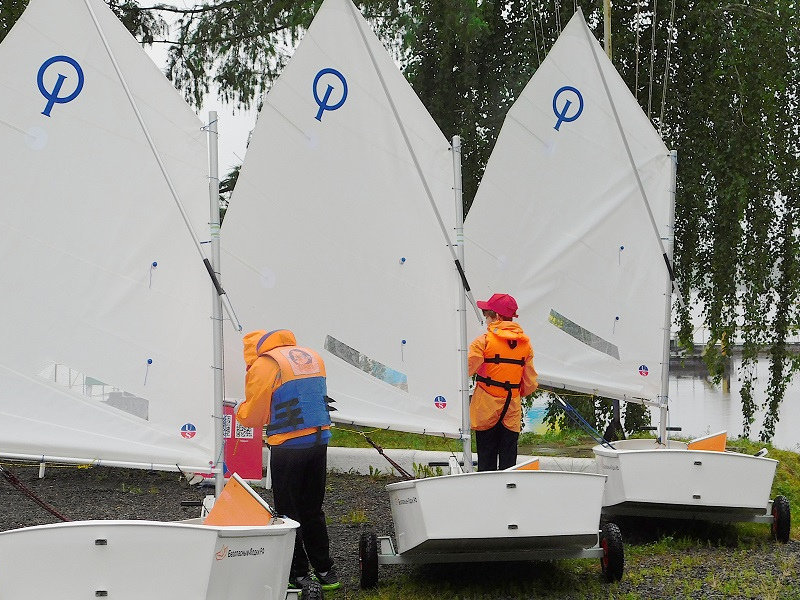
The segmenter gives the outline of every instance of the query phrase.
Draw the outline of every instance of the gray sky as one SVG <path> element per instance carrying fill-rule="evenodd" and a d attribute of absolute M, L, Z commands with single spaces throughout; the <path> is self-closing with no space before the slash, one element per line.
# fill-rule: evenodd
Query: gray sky
<path fill-rule="evenodd" d="M 196 111 L 199 117 L 204 123 L 208 122 L 208 112 L 215 109 L 218 113 L 219 147 L 219 171 L 222 178 L 233 168 L 243 161 L 249 134 L 255 124 L 256 114 L 254 110 L 250 111 L 234 110 L 232 106 L 222 104 L 214 94 L 206 96 L 203 107 Z M 156 44 L 151 48 L 145 48 L 147 52 L 158 66 L 163 70 L 166 63 L 166 46 L 162 44 Z M 195 3 L 191 0 L 172 0 L 167 3 L 183 7 L 192 7 Z"/>

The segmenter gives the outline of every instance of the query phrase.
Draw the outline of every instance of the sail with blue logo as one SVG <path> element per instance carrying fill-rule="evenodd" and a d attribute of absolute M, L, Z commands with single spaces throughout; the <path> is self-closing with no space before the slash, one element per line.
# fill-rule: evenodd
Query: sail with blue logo
<path fill-rule="evenodd" d="M 467 273 L 477 298 L 499 292 L 512 294 L 519 302 L 519 320 L 533 343 L 539 380 L 543 385 L 613 398 L 657 403 L 661 390 L 664 352 L 667 268 L 662 256 L 669 236 L 673 162 L 670 153 L 587 26 L 581 12 L 577 11 L 508 113 L 465 223 Z"/>
<path fill-rule="evenodd" d="M 297 342 L 321 352 L 326 364 L 329 394 L 335 401 L 334 421 L 458 437 L 461 427 L 458 298 L 458 278 L 451 252 L 455 236 L 454 168 L 450 145 L 351 0 L 326 0 L 281 76 L 266 96 L 222 228 L 222 268 L 225 286 L 245 330 L 288 328 L 296 334 Z M 240 338 L 226 335 L 226 396 L 242 398 L 244 366 Z"/>
<path fill-rule="evenodd" d="M 131 467 L 207 471 L 214 460 L 211 304 L 209 279 L 174 197 L 182 200 L 186 218 L 196 232 L 208 231 L 207 141 L 200 121 L 144 51 L 101 0 L 33 0 L 0 46 L 0 176 L 3 182 L 0 215 L 0 275 L 4 288 L 0 354 L 0 455 L 23 459 L 93 463 Z"/>

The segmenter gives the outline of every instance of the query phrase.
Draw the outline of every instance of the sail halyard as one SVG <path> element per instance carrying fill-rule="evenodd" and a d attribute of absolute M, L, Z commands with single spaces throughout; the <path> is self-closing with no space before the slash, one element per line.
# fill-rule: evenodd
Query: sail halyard
<path fill-rule="evenodd" d="M 459 260 L 447 228 L 438 209 L 424 173 L 419 163 L 418 157 L 411 144 L 406 130 L 384 80 L 383 75 L 377 64 L 373 51 L 368 42 L 363 29 L 366 23 L 362 25 L 357 18 L 355 5 L 350 1 L 350 8 L 356 22 L 366 49 L 369 54 L 376 73 L 380 80 L 381 84 L 405 143 L 416 169 L 437 222 L 445 239 L 452 258 L 457 267 L 459 274 L 463 279 L 463 260 Z M 473 306 L 479 321 L 481 320 L 480 311 L 468 286 L 464 285 L 464 291 Z"/>
<path fill-rule="evenodd" d="M 664 261 L 666 267 L 671 280 L 674 284 L 674 270 L 672 266 L 672 260 L 671 256 L 664 247 L 663 239 L 655 220 L 646 191 L 640 177 L 639 172 L 633 157 L 624 128 L 622 126 L 615 102 L 610 90 L 598 58 L 598 46 L 593 43 L 594 39 L 589 30 L 585 28 L 586 35 L 589 36 L 589 45 L 592 49 L 597 71 L 600 76 L 609 101 L 609 105 L 613 113 L 631 168 L 631 172 L 634 177 L 655 236 L 658 241 Z"/>
<path fill-rule="evenodd" d="M 155 469 L 209 471 L 213 463 L 213 425 L 210 374 L 211 354 L 206 273 L 184 243 L 186 224 L 169 200 L 171 186 L 178 197 L 192 199 L 185 214 L 194 230 L 207 224 L 204 198 L 207 191 L 207 152 L 197 117 L 109 9 L 96 0 L 33 1 L 0 46 L 0 113 L 9 127 L 0 129 L 0 157 L 7 188 L 0 223 L 3 252 L 18 259 L 4 262 L 1 275 L 14 294 L 7 295 L 6 308 L 15 318 L 3 324 L 1 333 L 7 347 L 0 354 L 0 454 L 13 458 Z M 161 160 L 160 169 L 128 99 L 133 98 Z M 171 175 L 172 186 L 165 184 L 162 169 Z"/>
<path fill-rule="evenodd" d="M 209 264 L 208 260 L 202 248 L 201 243 L 193 227 L 190 219 L 157 147 L 138 106 L 137 102 L 128 85 L 124 75 L 91 5 L 91 0 L 84 0 L 84 2 L 116 72 L 123 89 L 140 125 L 155 159 L 189 233 L 196 249 L 205 265 L 219 297 L 226 309 L 233 325 L 241 329 L 228 299 L 221 287 L 214 270 Z"/>

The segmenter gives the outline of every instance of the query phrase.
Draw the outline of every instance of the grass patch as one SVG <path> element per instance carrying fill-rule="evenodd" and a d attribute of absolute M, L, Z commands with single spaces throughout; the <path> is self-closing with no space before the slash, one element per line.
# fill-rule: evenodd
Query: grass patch
<path fill-rule="evenodd" d="M 409 433 L 387 430 L 373 430 L 364 432 L 378 445 L 384 448 L 399 448 L 404 449 L 461 452 L 461 444 L 459 440 L 437 436 Z M 332 436 L 328 446 L 337 447 L 368 448 L 372 447 L 366 440 L 362 433 L 346 426 L 335 426 L 331 428 Z M 475 451 L 475 445 L 473 440 L 473 451 Z"/>
<path fill-rule="evenodd" d="M 564 430 L 556 431 L 549 430 L 542 434 L 527 432 L 521 434 L 519 440 L 519 446 L 546 446 L 554 448 L 580 446 L 592 446 L 596 444 L 595 440 L 580 430 L 568 429 Z"/>
<path fill-rule="evenodd" d="M 340 520 L 344 524 L 355 525 L 368 523 L 369 521 L 366 514 L 366 511 L 362 509 L 351 510 L 347 515 L 342 515 Z"/>

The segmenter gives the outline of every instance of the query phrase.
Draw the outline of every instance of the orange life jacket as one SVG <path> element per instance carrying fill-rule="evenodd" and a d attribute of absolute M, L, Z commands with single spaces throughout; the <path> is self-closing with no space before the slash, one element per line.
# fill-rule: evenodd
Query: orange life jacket
<path fill-rule="evenodd" d="M 476 377 L 477 385 L 493 396 L 511 398 L 518 395 L 525 363 L 531 351 L 530 341 L 526 338 L 518 339 L 510 339 L 504 338 L 492 332 L 491 327 L 487 333 L 487 342 L 484 354 L 484 363 L 479 367 Z"/>

